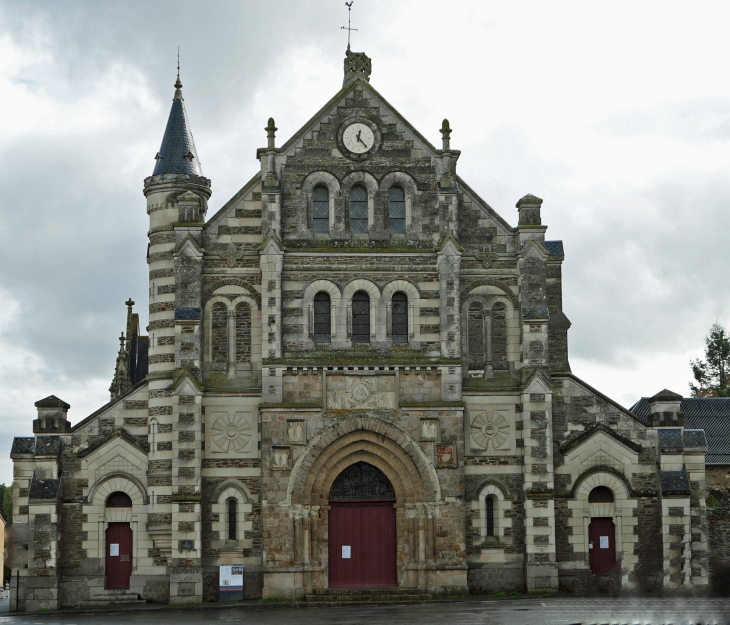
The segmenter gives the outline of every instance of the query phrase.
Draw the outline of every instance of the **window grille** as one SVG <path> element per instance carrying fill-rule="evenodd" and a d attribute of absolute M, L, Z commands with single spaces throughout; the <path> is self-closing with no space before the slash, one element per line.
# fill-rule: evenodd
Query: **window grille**
<path fill-rule="evenodd" d="M 406 213 L 405 204 L 405 194 L 403 189 L 399 187 L 391 187 L 389 191 L 389 212 L 390 234 L 405 234 L 405 217 Z"/>
<path fill-rule="evenodd" d="M 391 310 L 392 320 L 392 337 L 393 343 L 408 343 L 408 300 L 406 295 L 401 292 L 393 294 Z"/>
<path fill-rule="evenodd" d="M 358 291 L 353 295 L 352 302 L 352 337 L 353 343 L 370 343 L 370 307 L 369 296 L 364 291 Z"/>
<path fill-rule="evenodd" d="M 608 487 L 600 486 L 595 488 L 590 492 L 589 497 L 589 503 L 610 503 L 614 502 L 614 494 Z"/>
<path fill-rule="evenodd" d="M 368 234 L 368 209 L 367 192 L 365 188 L 358 185 L 351 188 L 350 201 L 350 210 L 351 232 L 354 234 Z"/>
<path fill-rule="evenodd" d="M 315 234 L 329 234 L 329 192 L 326 186 L 318 186 L 314 188 L 312 196 L 313 210 L 313 230 Z"/>
<path fill-rule="evenodd" d="M 314 302 L 314 335 L 315 343 L 331 343 L 331 303 L 330 296 L 324 292 L 320 292 L 315 295 Z"/>

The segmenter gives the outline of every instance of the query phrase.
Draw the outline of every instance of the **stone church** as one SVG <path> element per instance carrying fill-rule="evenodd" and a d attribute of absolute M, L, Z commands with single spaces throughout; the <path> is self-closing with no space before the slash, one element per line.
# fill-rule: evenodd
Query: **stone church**
<path fill-rule="evenodd" d="M 347 48 L 343 87 L 293 136 L 277 144 L 275 121 L 269 119 L 255 174 L 215 213 L 208 210 L 213 187 L 197 154 L 178 76 L 168 122 L 153 170 L 142 186 L 149 218 L 149 324 L 145 336 L 130 299 L 109 403 L 73 425 L 68 419 L 69 405 L 54 395 L 38 401 L 32 436 L 15 438 L 11 609 L 24 610 L 145 600 L 178 603 L 220 600 L 220 567 L 239 569 L 241 596 L 306 600 L 340 589 L 392 588 L 420 597 L 469 592 L 587 590 L 597 587 L 641 590 L 702 588 L 708 583 L 703 430 L 685 430 L 680 396 L 665 390 L 650 399 L 642 416 L 630 412 L 572 374 L 568 357 L 569 321 L 562 309 L 563 242 L 546 239 L 541 199 L 528 194 L 517 201 L 515 215 L 500 216 L 457 172 L 460 151 L 451 147 L 449 121 L 443 120 L 438 147 L 411 125 L 370 83 L 371 59 Z"/>

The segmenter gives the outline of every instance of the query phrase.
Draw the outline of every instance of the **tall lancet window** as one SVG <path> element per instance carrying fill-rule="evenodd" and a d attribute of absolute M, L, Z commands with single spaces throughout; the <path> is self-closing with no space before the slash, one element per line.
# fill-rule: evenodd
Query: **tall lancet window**
<path fill-rule="evenodd" d="M 402 344 L 408 342 L 408 300 L 405 294 L 401 292 L 396 292 L 392 298 L 391 311 L 392 333 L 392 339 L 393 343 L 398 343 Z"/>
<path fill-rule="evenodd" d="M 468 347 L 469 365 L 477 369 L 481 369 L 484 365 L 486 356 L 485 351 L 485 334 L 483 309 L 481 304 L 477 302 L 473 302 L 469 305 L 468 312 L 468 322 L 467 326 L 468 338 Z"/>
<path fill-rule="evenodd" d="M 252 345 L 251 334 L 251 312 L 249 304 L 245 302 L 241 302 L 236 306 L 235 315 L 236 359 L 236 364 L 246 364 L 251 362 L 251 349 Z"/>
<path fill-rule="evenodd" d="M 351 232 L 354 234 L 368 234 L 368 208 L 367 191 L 362 185 L 357 185 L 351 188 L 350 201 L 350 214 Z"/>
<path fill-rule="evenodd" d="M 352 339 L 353 343 L 370 343 L 370 303 L 368 294 L 363 291 L 358 291 L 353 295 L 352 302 Z"/>
<path fill-rule="evenodd" d="M 406 214 L 405 203 L 405 194 L 402 188 L 396 186 L 389 189 L 389 222 L 391 234 L 405 234 L 405 218 Z"/>
<path fill-rule="evenodd" d="M 229 498 L 227 502 L 227 517 L 228 533 L 227 540 L 237 540 L 237 502 L 235 498 Z"/>
<path fill-rule="evenodd" d="M 491 320 L 490 324 L 491 338 L 491 360 L 494 370 L 508 370 L 507 353 L 507 307 L 505 303 L 501 302 L 495 302 L 491 309 Z"/>
<path fill-rule="evenodd" d="M 320 292 L 315 295 L 314 302 L 314 337 L 315 343 L 331 343 L 331 300 L 329 295 L 325 292 Z"/>
<path fill-rule="evenodd" d="M 211 343 L 211 359 L 213 363 L 225 365 L 228 361 L 228 331 L 227 306 L 221 302 L 216 302 L 212 308 L 212 313 L 211 326 L 212 330 Z"/>
<path fill-rule="evenodd" d="M 330 230 L 329 219 L 329 192 L 326 186 L 321 185 L 314 187 L 312 196 L 313 216 L 313 230 L 315 234 L 328 234 Z"/>

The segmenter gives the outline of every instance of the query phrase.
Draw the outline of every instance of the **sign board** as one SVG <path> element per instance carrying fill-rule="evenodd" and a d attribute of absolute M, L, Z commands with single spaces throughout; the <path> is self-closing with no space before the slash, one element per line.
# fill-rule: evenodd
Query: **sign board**
<path fill-rule="evenodd" d="M 220 565 L 219 576 L 219 601 L 243 601 L 243 565 L 232 565 Z"/>
<path fill-rule="evenodd" d="M 112 543 L 111 545 L 110 543 L 110 556 L 119 556 L 119 544 Z"/>
<path fill-rule="evenodd" d="M 600 548 L 603 549 L 608 549 L 609 547 L 609 537 L 607 536 L 601 536 L 600 539 Z"/>
<path fill-rule="evenodd" d="M 351 546 L 344 546 L 343 544 L 342 549 L 342 558 L 345 559 L 350 559 L 351 557 Z"/>

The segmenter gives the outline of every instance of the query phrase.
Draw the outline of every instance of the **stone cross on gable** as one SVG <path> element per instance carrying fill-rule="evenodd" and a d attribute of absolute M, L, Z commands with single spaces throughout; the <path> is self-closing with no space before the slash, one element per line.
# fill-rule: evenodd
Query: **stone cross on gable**
<path fill-rule="evenodd" d="M 229 243 L 228 247 L 226 252 L 221 253 L 221 257 L 227 260 L 228 266 L 232 268 L 235 266 L 237 260 L 243 256 L 243 249 L 239 250 L 234 243 Z"/>

